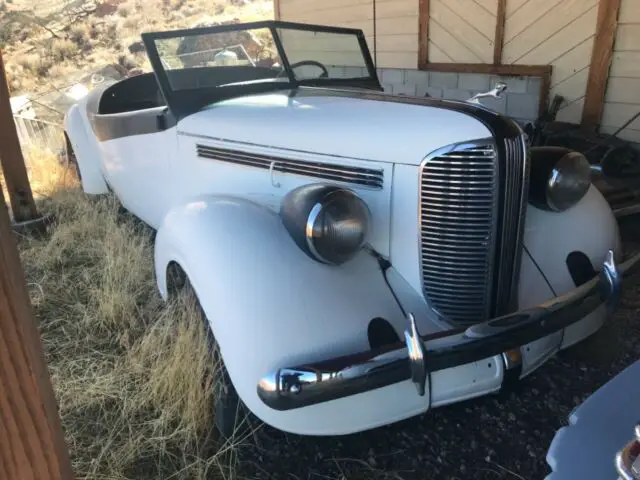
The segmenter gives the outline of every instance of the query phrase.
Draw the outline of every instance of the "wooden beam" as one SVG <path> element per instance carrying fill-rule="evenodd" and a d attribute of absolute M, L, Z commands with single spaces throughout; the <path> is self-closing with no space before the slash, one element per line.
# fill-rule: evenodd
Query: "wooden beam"
<path fill-rule="evenodd" d="M 37 210 L 33 197 L 16 129 L 10 104 L 10 96 L 5 73 L 4 64 L 2 58 L 2 52 L 0 52 L 0 162 L 8 192 L 13 216 L 16 223 L 37 218 Z"/>
<path fill-rule="evenodd" d="M 595 129 L 600 123 L 603 111 L 605 94 L 607 86 L 615 38 L 617 30 L 617 21 L 621 0 L 599 0 L 596 31 L 592 53 L 581 124 L 584 129 Z"/>
<path fill-rule="evenodd" d="M 429 60 L 428 52 L 429 48 L 429 18 L 430 4 L 429 0 L 419 0 L 419 9 L 418 20 L 419 24 L 418 41 L 418 63 L 420 69 L 422 65 L 427 65 Z"/>
<path fill-rule="evenodd" d="M 539 96 L 539 103 L 538 116 L 541 117 L 547 112 L 548 108 L 549 97 L 551 85 L 551 72 L 548 74 L 541 77 L 541 82 Z"/>
<path fill-rule="evenodd" d="M 42 345 L 25 285 L 24 275 L 20 262 L 3 195 L 0 190 L 0 473 L 2 478 L 28 480 L 66 480 L 72 478 L 72 470 L 58 414 L 55 398 L 44 358 Z"/>
<path fill-rule="evenodd" d="M 427 63 L 419 65 L 421 70 L 425 70 L 439 72 L 466 73 L 474 73 L 489 74 L 507 76 L 535 76 L 542 77 L 546 75 L 551 75 L 552 69 L 552 65 L 517 65 L 513 64 L 507 65 L 499 65 L 475 63 L 474 64 L 454 63 Z"/>
<path fill-rule="evenodd" d="M 503 50 L 506 16 L 506 6 L 507 0 L 498 0 L 496 24 L 494 39 L 494 46 L 493 65 L 500 65 L 502 62 L 502 54 Z"/>
<path fill-rule="evenodd" d="M 281 20 L 280 1 L 281 0 L 273 0 L 274 8 L 274 19 L 277 20 Z"/>

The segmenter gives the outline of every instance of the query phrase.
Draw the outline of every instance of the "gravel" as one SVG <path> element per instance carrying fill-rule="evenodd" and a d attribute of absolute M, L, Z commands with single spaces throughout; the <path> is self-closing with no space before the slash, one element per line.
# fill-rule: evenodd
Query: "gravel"
<path fill-rule="evenodd" d="M 513 390 L 431 410 L 425 414 L 388 426 L 357 434 L 337 437 L 305 437 L 283 433 L 264 425 L 255 434 L 255 441 L 240 451 L 240 477 L 270 479 L 441 479 L 541 479 L 550 471 L 545 459 L 547 449 L 557 429 L 566 424 L 569 413 L 588 396 L 622 370 L 640 357 L 640 322 L 636 319 L 640 306 L 640 285 L 627 286 L 618 312 L 599 332 L 584 342 L 559 354 L 517 385 Z M 626 238 L 640 239 L 640 223 L 637 218 L 626 221 L 622 230 Z M 626 250 L 636 250 L 640 245 L 626 240 Z"/>

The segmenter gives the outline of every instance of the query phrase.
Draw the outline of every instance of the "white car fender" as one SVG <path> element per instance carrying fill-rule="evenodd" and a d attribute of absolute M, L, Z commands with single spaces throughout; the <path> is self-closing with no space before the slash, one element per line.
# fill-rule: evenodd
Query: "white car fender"
<path fill-rule="evenodd" d="M 99 148 L 98 142 L 88 125 L 88 121 L 84 113 L 84 101 L 72 106 L 67 113 L 64 120 L 64 128 L 70 143 L 73 148 L 82 180 L 82 186 L 84 191 L 89 194 L 103 194 L 108 192 L 108 187 L 101 172 L 100 165 L 101 152 Z"/>
<path fill-rule="evenodd" d="M 311 259 L 296 246 L 275 212 L 247 200 L 228 197 L 201 197 L 174 207 L 165 217 L 156 237 L 155 264 L 159 290 L 166 299 L 168 291 L 166 270 L 170 262 L 177 262 L 186 273 L 206 315 L 221 352 L 230 377 L 240 397 L 253 413 L 267 423 L 287 431 L 311 434 L 338 434 L 365 429 L 389 422 L 387 415 L 381 415 L 387 405 L 397 421 L 419 413 L 429 408 L 429 395 L 419 397 L 410 381 L 334 401 L 288 411 L 276 411 L 265 405 L 257 394 L 257 381 L 268 372 L 283 366 L 321 360 L 369 349 L 367 326 L 371 318 L 380 317 L 387 319 L 402 333 L 404 318 L 385 284 L 376 259 L 364 252 L 339 267 L 327 266 Z"/>
<path fill-rule="evenodd" d="M 570 253 L 576 251 L 584 253 L 589 259 L 594 269 L 600 271 L 608 251 L 613 250 L 618 260 L 621 253 L 621 243 L 617 222 L 609 205 L 596 187 L 591 186 L 584 197 L 575 205 L 566 211 L 558 213 L 542 210 L 529 205 L 527 210 L 524 237 L 524 246 L 547 281 L 557 297 L 576 288 L 567 265 L 567 258 Z M 602 306 L 582 320 L 566 328 L 563 334 L 561 348 L 566 348 L 594 333 L 601 327 L 607 318 L 606 308 Z"/>

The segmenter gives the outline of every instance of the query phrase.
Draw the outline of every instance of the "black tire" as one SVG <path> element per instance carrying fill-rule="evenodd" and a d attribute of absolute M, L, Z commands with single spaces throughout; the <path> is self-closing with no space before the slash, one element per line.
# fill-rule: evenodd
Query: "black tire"
<path fill-rule="evenodd" d="M 68 170 L 73 171 L 80 184 L 82 183 L 82 178 L 80 170 L 78 164 L 76 155 L 66 131 L 64 135 L 65 137 L 65 166 Z"/>
<path fill-rule="evenodd" d="M 208 346 L 218 370 L 214 383 L 215 410 L 214 414 L 215 426 L 221 440 L 225 441 L 244 437 L 249 429 L 247 409 L 240 399 L 231 381 L 219 351 L 218 346 L 205 313 L 196 294 L 183 270 L 177 264 L 173 264 L 168 268 L 167 275 L 170 295 L 181 293 L 194 301 L 206 332 Z"/>

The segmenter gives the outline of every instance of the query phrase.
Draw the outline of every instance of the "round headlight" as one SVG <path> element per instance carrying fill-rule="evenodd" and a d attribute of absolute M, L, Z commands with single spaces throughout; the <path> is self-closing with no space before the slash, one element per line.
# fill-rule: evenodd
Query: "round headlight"
<path fill-rule="evenodd" d="M 290 192 L 283 201 L 281 209 L 281 216 L 284 224 L 294 240 L 305 252 L 320 262 L 336 265 L 344 263 L 355 255 L 363 246 L 366 240 L 370 222 L 370 212 L 363 200 L 350 190 L 333 186 L 319 185 L 306 185 Z"/>
<path fill-rule="evenodd" d="M 549 176 L 546 187 L 546 198 L 548 206 L 553 210 L 558 211 L 563 211 L 571 207 L 584 197 L 590 187 L 591 181 L 591 173 L 590 164 L 582 154 L 577 152 L 571 152 L 564 155 L 555 165 L 552 169 Z"/>

